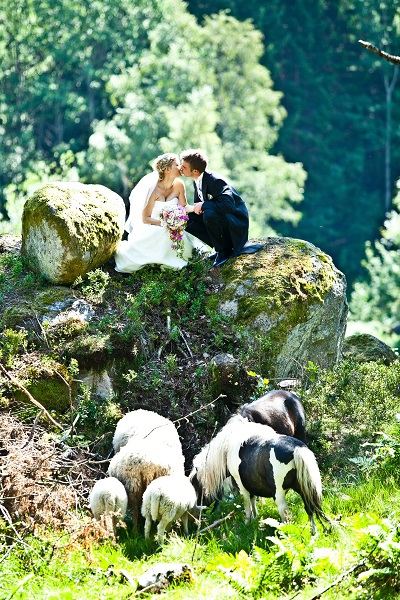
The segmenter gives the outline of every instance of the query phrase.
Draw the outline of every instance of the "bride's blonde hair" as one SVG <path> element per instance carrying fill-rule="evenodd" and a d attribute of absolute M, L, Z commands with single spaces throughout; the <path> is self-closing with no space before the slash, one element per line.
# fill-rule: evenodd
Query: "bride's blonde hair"
<path fill-rule="evenodd" d="M 166 153 L 159 156 L 154 160 L 153 165 L 153 169 L 158 172 L 159 180 L 162 181 L 165 177 L 165 172 L 168 167 L 172 164 L 175 159 L 179 160 L 179 155 L 172 153 Z"/>

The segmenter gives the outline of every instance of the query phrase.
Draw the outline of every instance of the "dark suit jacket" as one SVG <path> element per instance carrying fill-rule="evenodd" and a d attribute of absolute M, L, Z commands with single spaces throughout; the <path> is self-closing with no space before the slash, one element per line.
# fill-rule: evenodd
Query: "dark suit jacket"
<path fill-rule="evenodd" d="M 227 221 L 233 249 L 233 255 L 238 255 L 248 239 L 249 219 L 247 208 L 243 200 L 233 186 L 222 176 L 217 173 L 209 171 L 205 171 L 203 175 L 202 184 L 202 192 L 204 201 L 203 208 L 203 212 L 208 209 L 216 211 L 221 215 L 224 215 Z M 200 202 L 197 191 L 197 187 L 194 181 L 194 202 Z"/>

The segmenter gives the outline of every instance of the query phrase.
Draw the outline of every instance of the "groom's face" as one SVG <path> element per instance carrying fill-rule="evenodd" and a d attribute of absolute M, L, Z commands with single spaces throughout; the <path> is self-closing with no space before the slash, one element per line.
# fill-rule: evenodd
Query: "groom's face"
<path fill-rule="evenodd" d="M 180 169 L 181 174 L 187 177 L 196 179 L 199 175 L 199 173 L 196 169 L 192 169 L 190 165 L 187 161 L 183 160 Z"/>

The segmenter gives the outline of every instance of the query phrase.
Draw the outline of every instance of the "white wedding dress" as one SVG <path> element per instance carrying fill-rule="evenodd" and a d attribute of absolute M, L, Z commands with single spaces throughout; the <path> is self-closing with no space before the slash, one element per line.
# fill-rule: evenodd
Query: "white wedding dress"
<path fill-rule="evenodd" d="M 183 259 L 178 257 L 175 250 L 171 248 L 171 241 L 167 228 L 149 224 L 144 224 L 140 219 L 136 219 L 130 223 L 130 232 L 127 240 L 121 242 L 115 254 L 116 271 L 126 273 L 131 273 L 137 271 L 147 265 L 156 264 L 169 268 L 179 270 L 187 265 L 187 261 L 193 252 L 193 248 L 198 246 L 198 240 L 184 231 L 184 248 Z M 173 198 L 165 202 L 156 199 L 151 216 L 152 218 L 159 219 L 159 215 L 162 208 L 166 206 L 178 205 L 178 198 Z M 199 246 L 202 245 L 200 241 Z"/>

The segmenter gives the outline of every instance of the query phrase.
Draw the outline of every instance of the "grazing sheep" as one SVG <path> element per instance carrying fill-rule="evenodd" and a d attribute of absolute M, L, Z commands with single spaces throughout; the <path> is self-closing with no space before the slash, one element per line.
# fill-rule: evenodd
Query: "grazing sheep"
<path fill-rule="evenodd" d="M 182 451 L 178 452 L 155 437 L 150 440 L 133 438 L 125 444 L 112 459 L 108 469 L 108 475 L 115 477 L 124 485 L 128 495 L 128 504 L 132 509 L 134 525 L 136 527 L 143 494 L 148 485 L 156 478 L 166 475 L 184 475 L 184 459 Z"/>
<path fill-rule="evenodd" d="M 138 409 L 128 413 L 118 421 L 113 439 L 113 446 L 115 455 L 131 438 L 135 438 L 156 440 L 157 444 L 161 442 L 182 454 L 182 448 L 178 433 L 173 423 L 168 419 L 152 411 L 142 409 Z"/>
<path fill-rule="evenodd" d="M 145 525 L 145 539 L 149 538 L 152 521 L 159 521 L 157 528 L 157 539 L 159 544 L 162 545 L 165 531 L 168 526 L 181 517 L 184 531 L 188 536 L 188 512 L 196 507 L 196 493 L 193 486 L 187 477 L 180 475 L 172 475 L 160 477 L 152 481 L 144 492 L 141 511 L 142 515 L 146 520 Z"/>
<path fill-rule="evenodd" d="M 98 520 L 103 518 L 105 527 L 115 535 L 115 530 L 118 520 L 125 517 L 128 503 L 128 497 L 125 488 L 121 482 L 114 477 L 107 477 L 96 482 L 89 496 L 89 503 L 93 516 Z"/>

